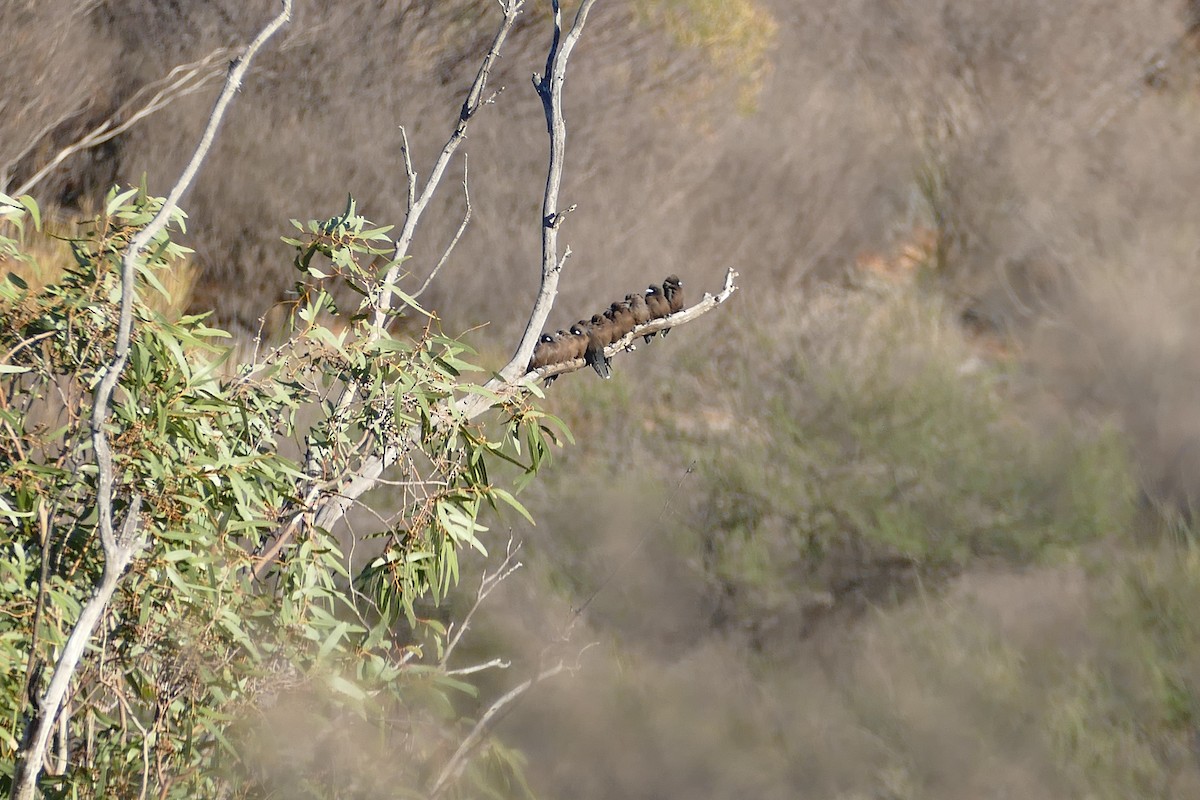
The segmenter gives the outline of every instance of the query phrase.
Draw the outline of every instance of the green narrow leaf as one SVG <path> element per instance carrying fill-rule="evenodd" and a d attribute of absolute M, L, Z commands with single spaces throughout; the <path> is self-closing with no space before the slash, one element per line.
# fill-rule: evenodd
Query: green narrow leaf
<path fill-rule="evenodd" d="M 32 196 L 26 194 L 18 198 L 22 206 L 28 211 L 34 222 L 35 229 L 41 231 L 41 217 L 40 210 L 38 205 Z"/>
<path fill-rule="evenodd" d="M 331 688 L 340 693 L 357 700 L 365 700 L 368 696 L 366 692 L 354 683 L 339 675 L 333 675 L 330 679 L 330 684 Z"/>
<path fill-rule="evenodd" d="M 350 624 L 345 621 L 341 621 L 333 630 L 325 640 L 318 651 L 317 658 L 318 661 L 324 660 L 337 646 L 339 642 L 350 628 Z"/>
<path fill-rule="evenodd" d="M 511 494 L 507 491 L 502 489 L 493 487 L 490 493 L 507 504 L 519 513 L 532 525 L 536 525 L 536 523 L 526 508 Z"/>

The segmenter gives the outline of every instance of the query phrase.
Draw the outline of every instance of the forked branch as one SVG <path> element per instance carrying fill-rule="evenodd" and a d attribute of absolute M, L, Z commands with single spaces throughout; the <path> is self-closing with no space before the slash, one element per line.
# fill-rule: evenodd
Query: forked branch
<path fill-rule="evenodd" d="M 496 388 L 504 383 L 511 383 L 523 374 L 556 299 L 559 279 L 566 256 L 558 256 L 558 233 L 564 216 L 559 210 L 559 196 L 564 164 L 566 143 L 566 127 L 562 106 L 562 94 L 568 60 L 581 35 L 595 0 L 583 0 L 577 11 L 570 30 L 564 39 L 561 27 L 561 12 L 559 0 L 553 0 L 553 39 L 548 55 L 544 74 L 533 76 L 534 86 L 542 102 L 550 141 L 549 161 L 542 210 L 542 251 L 540 288 L 516 351 L 508 364 L 499 372 L 500 380 L 489 383 L 489 388 Z"/>

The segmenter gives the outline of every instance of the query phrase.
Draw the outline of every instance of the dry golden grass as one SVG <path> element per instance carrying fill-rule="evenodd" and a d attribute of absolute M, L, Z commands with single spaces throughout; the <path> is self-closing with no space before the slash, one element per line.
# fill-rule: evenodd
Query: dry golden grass
<path fill-rule="evenodd" d="M 88 216 L 81 214 L 73 219 L 51 212 L 46 215 L 42 230 L 36 231 L 30 226 L 22 237 L 16 230 L 10 228 L 5 234 L 19 240 L 24 259 L 6 259 L 0 256 L 0 277 L 14 275 L 25 283 L 34 293 L 58 282 L 66 271 L 74 266 L 75 260 L 71 247 L 71 239 L 83 236 L 82 221 Z M 165 291 L 165 295 L 155 290 L 147 290 L 142 299 L 153 309 L 170 318 L 181 316 L 188 307 L 197 278 L 197 271 L 191 260 L 182 260 L 156 274 Z"/>

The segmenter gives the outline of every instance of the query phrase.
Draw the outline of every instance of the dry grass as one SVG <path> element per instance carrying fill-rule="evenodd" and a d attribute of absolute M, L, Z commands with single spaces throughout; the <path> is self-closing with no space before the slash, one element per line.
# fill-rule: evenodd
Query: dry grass
<path fill-rule="evenodd" d="M 71 249 L 71 239 L 85 235 L 83 228 L 88 214 L 75 219 L 50 212 L 41 231 L 34 231 L 31 226 L 22 237 L 14 230 L 7 231 L 6 235 L 18 239 L 24 259 L 0 259 L 0 277 L 14 275 L 34 293 L 60 281 L 65 271 L 75 266 L 75 258 Z M 149 307 L 171 318 L 179 317 L 188 308 L 197 278 L 197 271 L 191 260 L 183 259 L 155 275 L 166 293 L 148 291 L 144 299 Z"/>

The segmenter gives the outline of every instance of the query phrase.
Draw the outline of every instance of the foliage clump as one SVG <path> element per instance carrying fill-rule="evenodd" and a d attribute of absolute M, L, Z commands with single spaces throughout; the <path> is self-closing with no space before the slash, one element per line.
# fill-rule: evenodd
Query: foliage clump
<path fill-rule="evenodd" d="M 144 499 L 138 522 L 146 543 L 107 611 L 101 635 L 77 672 L 43 789 L 50 796 L 249 796 L 277 780 L 267 765 L 246 763 L 243 752 L 276 707 L 306 696 L 331 716 L 346 715 L 413 759 L 388 776 L 393 783 L 419 784 L 423 749 L 437 750 L 437 737 L 413 737 L 424 707 L 430 725 L 445 723 L 446 693 L 473 690 L 446 674 L 444 628 L 419 614 L 457 582 L 459 549 L 487 550 L 477 518 L 482 507 L 499 503 L 525 511 L 488 473 L 499 462 L 519 465 L 522 480 L 530 479 L 549 452 L 545 417 L 527 402 L 489 395 L 500 422 L 485 429 L 459 412 L 456 402 L 484 391 L 463 378 L 474 370 L 469 346 L 438 331 L 435 318 L 393 286 L 406 311 L 427 320 L 414 337 L 395 337 L 366 312 L 384 289 L 374 258 L 387 230 L 358 215 L 353 200 L 344 215 L 301 225 L 296 265 L 308 280 L 299 282 L 290 338 L 235 365 L 228 334 L 205 325 L 202 314 L 170 319 L 143 299 L 166 291 L 162 279 L 188 251 L 161 232 L 138 265 L 134 336 L 106 426 L 113 453 L 120 520 L 135 493 Z M 70 243 L 74 259 L 59 281 L 36 291 L 12 274 L 0 282 L 0 558 L 0 661 L 7 679 L 0 683 L 0 787 L 6 788 L 32 710 L 27 698 L 38 695 L 104 565 L 93 504 L 97 482 L 90 424 L 94 388 L 112 353 L 121 294 L 120 261 L 130 238 L 162 205 L 142 189 L 112 190 L 100 215 Z M 390 490 L 362 500 L 348 532 L 310 524 L 314 500 L 331 496 L 364 459 L 383 458 Z M 324 285 L 336 274 L 364 297 L 356 312 L 342 315 Z M 33 200 L 0 198 L 11 225 L 39 222 Z M 336 765 L 316 763 L 299 778 L 312 788 L 343 778 Z M 1 242 L 10 257 L 23 257 L 19 238 Z M 185 216 L 175 213 L 171 225 L 182 231 Z M 486 748 L 479 769 L 495 754 Z"/>

